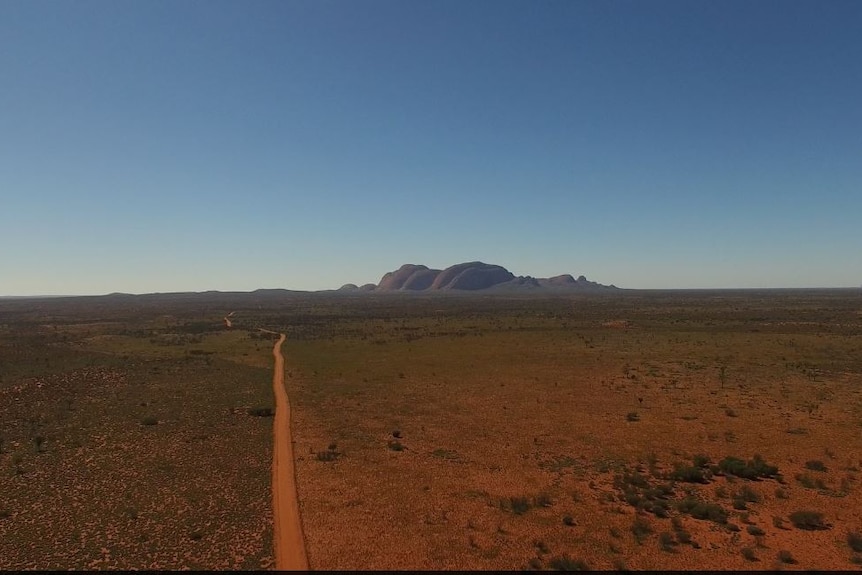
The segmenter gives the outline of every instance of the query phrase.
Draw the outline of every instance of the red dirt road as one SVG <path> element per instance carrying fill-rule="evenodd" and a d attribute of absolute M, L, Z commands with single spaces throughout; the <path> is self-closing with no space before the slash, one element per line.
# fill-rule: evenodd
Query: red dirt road
<path fill-rule="evenodd" d="M 273 378 L 273 389 L 276 401 L 272 476 L 274 549 L 277 570 L 309 570 L 297 498 L 292 442 L 290 432 L 290 406 L 284 386 L 284 360 L 280 350 L 285 338 L 285 334 L 279 334 L 281 338 L 274 344 L 273 353 L 275 362 Z"/>

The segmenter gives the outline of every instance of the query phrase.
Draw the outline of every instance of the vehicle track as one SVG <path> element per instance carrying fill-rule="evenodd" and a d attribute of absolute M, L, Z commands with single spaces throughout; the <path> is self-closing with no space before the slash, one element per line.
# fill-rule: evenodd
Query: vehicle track
<path fill-rule="evenodd" d="M 272 478 L 273 510 L 273 546 L 277 570 L 305 570 L 309 569 L 297 497 L 292 441 L 290 430 L 290 405 L 284 386 L 284 360 L 280 349 L 287 336 L 283 334 L 279 334 L 279 339 L 273 346 L 274 367 L 273 385 L 276 407 L 273 429 L 274 436 Z M 267 330 L 260 330 L 269 333 L 277 333 Z"/>

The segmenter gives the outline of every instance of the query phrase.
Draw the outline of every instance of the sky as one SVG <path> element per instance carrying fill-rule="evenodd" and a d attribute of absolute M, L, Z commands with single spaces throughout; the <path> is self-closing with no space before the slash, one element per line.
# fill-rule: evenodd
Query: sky
<path fill-rule="evenodd" d="M 372 282 L 406 262 L 440 268 L 474 259 L 504 266 L 515 274 L 545 277 L 566 273 L 625 288 L 853 287 L 862 285 L 862 1 L 479 0 L 204 0 L 0 0 L 0 295 L 137 293 L 272 288 L 315 290 Z"/>

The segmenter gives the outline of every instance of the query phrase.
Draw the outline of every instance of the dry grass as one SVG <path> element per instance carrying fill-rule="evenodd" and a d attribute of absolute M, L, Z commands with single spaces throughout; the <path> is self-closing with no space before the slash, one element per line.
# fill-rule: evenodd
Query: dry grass
<path fill-rule="evenodd" d="M 714 303 L 705 298 L 688 301 L 671 299 L 640 307 L 624 300 L 615 302 L 630 315 L 624 330 L 601 320 L 603 300 L 536 304 L 500 300 L 498 308 L 471 313 L 445 311 L 350 322 L 344 334 L 326 337 L 287 342 L 286 355 L 301 374 L 290 385 L 299 454 L 334 438 L 345 454 L 332 466 L 305 456 L 298 464 L 298 487 L 313 568 L 437 568 L 518 569 L 549 562 L 529 542 L 540 539 L 554 556 L 575 557 L 594 568 L 611 569 L 621 562 L 633 569 L 727 569 L 774 568 L 776 554 L 759 552 L 760 546 L 793 549 L 800 568 L 849 568 L 849 550 L 832 533 L 857 527 L 862 519 L 857 478 L 846 469 L 862 459 L 859 425 L 860 343 L 847 335 L 859 325 L 837 327 L 828 311 L 818 311 L 820 322 L 790 324 L 782 315 L 807 316 L 811 302 L 783 302 L 787 309 L 748 300 Z M 779 469 L 776 477 L 752 481 L 717 471 L 706 484 L 676 481 L 666 518 L 652 515 L 658 499 L 631 505 L 614 485 L 615 474 L 640 470 L 654 486 L 666 482 L 678 464 L 689 465 L 699 453 L 718 463 L 731 455 L 757 467 L 756 455 Z M 704 507 L 703 520 L 684 514 L 683 543 L 661 542 L 660 535 L 680 513 L 673 503 L 690 496 L 723 510 L 728 525 L 709 521 L 711 507 Z M 792 477 L 829 450 L 835 463 L 819 474 L 832 487 L 851 474 L 847 490 L 809 491 L 793 484 Z M 810 508 L 822 512 L 833 530 L 807 531 L 792 528 L 788 518 L 794 511 Z M 653 526 L 639 546 L 629 527 L 642 512 Z M 500 501 L 531 501 L 542 492 L 554 503 L 550 507 L 500 505 Z M 386 449 L 391 429 L 402 430 L 403 453 Z M 741 530 L 743 512 L 757 528 Z M 774 526 L 771 516 L 784 517 L 787 530 Z M 608 535 L 607 525 L 619 530 L 620 540 Z M 716 487 L 726 490 L 727 500 L 715 497 Z M 806 428 L 806 434 L 786 433 L 793 428 Z M 773 496 L 779 487 L 787 499 Z M 355 526 L 346 536 L 343 525 Z"/>
<path fill-rule="evenodd" d="M 0 390 L 0 494 L 4 513 L 0 518 L 0 569 L 256 569 L 269 567 L 272 562 L 270 512 L 271 419 L 248 416 L 244 407 L 270 401 L 271 372 L 210 358 L 175 358 L 132 355 L 128 361 L 116 361 L 115 355 L 74 352 L 68 358 L 49 347 L 43 351 L 54 370 L 33 376 L 10 375 L 5 369 L 43 364 L 42 348 L 34 345 L 3 366 Z M 11 355 L 14 345 L 12 338 L 0 338 L 0 345 Z M 33 440 L 43 438 L 38 450 Z"/>
<path fill-rule="evenodd" d="M 713 294 L 666 293 L 544 299 L 466 297 L 277 297 L 220 303 L 202 298 L 142 304 L 134 313 L 93 304 L 46 304 L 37 313 L 0 306 L 0 488 L 0 568 L 257 568 L 270 566 L 269 482 L 271 418 L 248 416 L 249 409 L 269 406 L 270 345 L 253 331 L 260 326 L 289 333 L 284 349 L 297 460 L 298 492 L 312 569 L 505 569 L 568 567 L 651 569 L 850 569 L 862 522 L 859 475 L 862 464 L 862 321 L 855 292 L 726 292 Z M 821 513 L 824 529 L 796 529 L 791 518 L 798 511 Z M 235 329 L 226 331 L 220 318 L 236 308 Z M 751 481 L 745 469 L 778 469 Z M 794 479 L 809 476 L 811 489 Z"/>

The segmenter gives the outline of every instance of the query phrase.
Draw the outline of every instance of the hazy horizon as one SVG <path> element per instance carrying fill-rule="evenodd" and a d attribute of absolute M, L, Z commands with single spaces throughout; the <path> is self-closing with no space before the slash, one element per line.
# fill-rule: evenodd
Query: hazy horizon
<path fill-rule="evenodd" d="M 854 288 L 862 284 L 862 106 L 862 3 L 853 1 L 510 1 L 202 1 L 150 2 L 9 0 L 0 4 L 0 158 L 0 244 L 0 294 L 11 296 L 284 289 L 312 291 L 373 282 L 406 262 L 441 268 L 473 259 L 504 266 L 515 274 L 545 277 L 566 273 L 629 289 Z"/>

